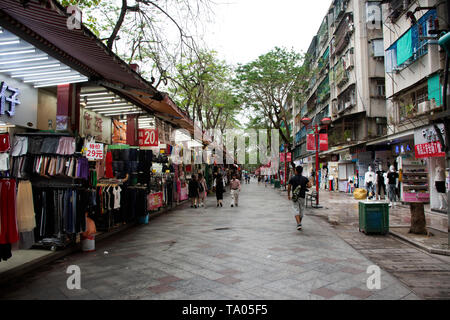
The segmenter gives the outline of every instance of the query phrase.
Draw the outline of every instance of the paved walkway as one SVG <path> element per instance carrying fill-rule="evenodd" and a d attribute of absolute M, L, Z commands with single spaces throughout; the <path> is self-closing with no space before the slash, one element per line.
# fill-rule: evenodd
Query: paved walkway
<path fill-rule="evenodd" d="M 210 196 L 206 208 L 191 209 L 189 205 L 153 220 L 149 225 L 131 228 L 116 236 L 97 244 L 97 251 L 93 253 L 78 253 L 39 269 L 9 287 L 0 289 L 0 298 L 5 299 L 195 299 L 367 299 L 418 299 L 414 293 L 391 275 L 381 271 L 381 290 L 369 290 L 366 285 L 367 267 L 373 263 L 339 237 L 329 224 L 318 217 L 306 216 L 303 224 L 304 230 L 300 232 L 295 229 L 295 221 L 288 201 L 273 189 L 253 183 L 249 185 L 243 185 L 239 208 L 230 208 L 229 193 L 225 194 L 225 208 L 216 208 L 214 198 Z M 67 277 L 66 270 L 69 265 L 79 265 L 82 275 L 81 290 L 68 290 L 66 286 Z"/>

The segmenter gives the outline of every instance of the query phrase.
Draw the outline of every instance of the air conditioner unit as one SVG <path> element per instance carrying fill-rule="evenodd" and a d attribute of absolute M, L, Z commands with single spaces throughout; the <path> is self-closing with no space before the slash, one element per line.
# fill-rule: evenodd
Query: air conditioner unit
<path fill-rule="evenodd" d="M 430 101 L 425 101 L 423 102 L 418 104 L 418 113 L 421 114 L 428 112 L 430 109 Z"/>

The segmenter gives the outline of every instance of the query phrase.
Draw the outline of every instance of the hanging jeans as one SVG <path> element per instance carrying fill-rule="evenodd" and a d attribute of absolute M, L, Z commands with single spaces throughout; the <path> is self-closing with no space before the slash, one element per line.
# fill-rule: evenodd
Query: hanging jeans
<path fill-rule="evenodd" d="M 388 191 L 389 201 L 392 202 L 396 201 L 396 188 L 395 184 L 389 184 L 388 187 L 389 190 Z"/>
<path fill-rule="evenodd" d="M 370 200 L 375 194 L 375 187 L 373 183 L 372 182 L 368 182 L 367 187 L 367 195 Z"/>

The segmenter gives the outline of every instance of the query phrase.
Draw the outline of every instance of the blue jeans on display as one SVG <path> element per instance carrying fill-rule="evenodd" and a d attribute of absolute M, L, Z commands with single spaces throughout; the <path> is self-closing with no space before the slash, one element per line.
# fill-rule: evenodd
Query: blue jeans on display
<path fill-rule="evenodd" d="M 367 185 L 367 194 L 369 199 L 373 199 L 372 198 L 375 194 L 375 187 L 373 183 L 371 182 L 370 181 Z"/>
<path fill-rule="evenodd" d="M 388 193 L 389 201 L 392 202 L 396 201 L 396 188 L 395 184 L 389 184 L 388 187 Z"/>

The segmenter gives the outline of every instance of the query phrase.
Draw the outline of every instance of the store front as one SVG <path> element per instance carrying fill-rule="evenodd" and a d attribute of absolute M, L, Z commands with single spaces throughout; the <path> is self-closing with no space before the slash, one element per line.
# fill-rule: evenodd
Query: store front
<path fill-rule="evenodd" d="M 446 168 L 445 157 L 445 153 L 442 149 L 439 139 L 433 126 L 426 126 L 415 130 L 414 135 L 414 155 L 416 160 L 420 161 L 423 166 L 419 167 L 419 169 L 424 169 L 427 174 L 417 173 L 420 177 L 415 177 L 419 180 L 414 182 L 416 189 L 423 188 L 425 191 L 425 183 L 427 192 L 422 192 L 425 194 L 429 193 L 426 200 L 430 202 L 431 210 L 435 212 L 446 214 L 447 204 L 447 199 L 448 187 L 447 183 L 449 174 Z M 445 142 L 445 130 L 443 124 L 437 124 L 439 130 L 440 130 Z"/>

